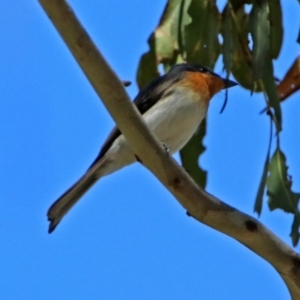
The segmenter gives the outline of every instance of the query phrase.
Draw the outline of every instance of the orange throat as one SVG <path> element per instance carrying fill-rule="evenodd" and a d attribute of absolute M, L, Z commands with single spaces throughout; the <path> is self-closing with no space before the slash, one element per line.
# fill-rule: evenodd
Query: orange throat
<path fill-rule="evenodd" d="M 203 100 L 208 103 L 212 97 L 222 89 L 223 89 L 224 85 L 223 80 L 220 78 L 213 76 L 209 74 L 205 74 L 197 72 L 186 72 L 185 78 L 183 79 L 182 84 L 190 88 L 200 95 Z"/>

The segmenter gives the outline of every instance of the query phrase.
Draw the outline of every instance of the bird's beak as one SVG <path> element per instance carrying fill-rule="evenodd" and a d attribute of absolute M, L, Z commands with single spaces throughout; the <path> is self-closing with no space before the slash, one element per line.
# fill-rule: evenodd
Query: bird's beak
<path fill-rule="evenodd" d="M 226 89 L 237 85 L 239 84 L 231 80 L 227 79 L 223 79 L 224 84 L 224 88 L 222 89 Z"/>

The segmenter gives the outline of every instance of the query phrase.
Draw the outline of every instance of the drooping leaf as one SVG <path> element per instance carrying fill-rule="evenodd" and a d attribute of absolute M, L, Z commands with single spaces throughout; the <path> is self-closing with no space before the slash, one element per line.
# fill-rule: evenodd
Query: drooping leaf
<path fill-rule="evenodd" d="M 269 11 L 270 33 L 270 54 L 272 58 L 277 58 L 280 52 L 282 44 L 283 38 L 283 33 L 282 16 L 282 12 L 280 0 L 269 0 Z"/>
<path fill-rule="evenodd" d="M 192 22 L 192 19 L 188 12 L 188 10 L 191 4 L 192 0 L 184 0 L 183 2 L 182 0 L 181 10 L 180 12 L 178 21 L 179 25 L 178 40 L 178 46 L 180 54 L 182 60 L 186 60 L 186 51 L 184 37 L 185 39 L 185 30 L 186 26 Z"/>
<path fill-rule="evenodd" d="M 223 46 L 222 48 L 223 52 L 223 62 L 227 77 L 228 78 L 231 72 L 233 60 L 233 26 L 232 15 L 233 11 L 232 6 L 229 1 L 225 8 L 222 15 L 222 26 L 221 30 L 223 38 Z"/>
<path fill-rule="evenodd" d="M 142 56 L 139 64 L 137 76 L 137 80 L 139 87 L 143 86 L 158 75 L 157 66 L 161 63 L 167 63 L 171 64 L 175 63 L 178 52 L 178 36 L 180 32 L 180 26 L 179 21 L 184 18 L 179 16 L 182 12 L 182 4 L 185 0 L 169 0 L 165 7 L 163 14 L 157 27 L 154 31 L 150 36 L 148 40 L 149 47 L 149 51 Z"/>
<path fill-rule="evenodd" d="M 271 160 L 269 167 L 269 171 L 270 173 L 267 180 L 267 194 L 269 197 L 268 203 L 271 210 L 278 208 L 283 209 L 285 212 L 294 213 L 297 211 L 300 195 L 299 193 L 295 193 L 291 190 L 292 182 L 291 178 L 287 172 L 288 168 L 286 164 L 286 158 L 283 152 L 278 148 L 277 148 Z"/>
<path fill-rule="evenodd" d="M 180 152 L 180 156 L 182 164 L 184 168 L 190 175 L 194 179 L 197 184 L 203 188 L 206 186 L 207 172 L 200 167 L 198 162 L 200 156 L 206 149 L 202 142 L 204 137 L 206 133 L 206 121 L 204 120 L 201 124 L 198 130 L 184 148 Z"/>
<path fill-rule="evenodd" d="M 294 247 L 298 244 L 300 235 L 299 231 L 300 223 L 300 216 L 299 212 L 295 214 L 294 219 L 292 226 L 290 235 L 292 239 L 292 242 Z"/>
<path fill-rule="evenodd" d="M 184 31 L 183 44 L 186 50 L 186 57 L 187 61 L 204 65 L 213 68 L 214 65 L 220 53 L 220 47 L 218 38 L 220 23 L 220 17 L 215 0 L 204 0 L 200 1 L 196 0 L 192 0 L 188 10 L 189 15 L 192 19 L 191 23 L 186 26 Z"/>
<path fill-rule="evenodd" d="M 178 49 L 179 18 L 180 12 L 181 10 L 182 0 L 169 0 L 166 6 L 163 14 L 159 23 L 159 24 L 154 33 L 155 37 L 155 51 L 157 58 L 157 63 L 162 62 L 165 60 L 174 59 L 174 51 Z"/>
<path fill-rule="evenodd" d="M 294 93 L 300 89 L 300 55 L 299 55 L 294 62 L 288 71 L 285 75 L 282 81 L 278 84 L 277 89 L 280 99 L 282 102 L 284 100 Z"/>
<path fill-rule="evenodd" d="M 263 201 L 264 192 L 266 188 L 266 183 L 268 174 L 270 158 L 270 153 L 272 142 L 273 134 L 272 125 L 272 121 L 271 119 L 270 126 L 270 135 L 268 149 L 267 154 L 264 165 L 263 169 L 263 173 L 261 179 L 255 202 L 254 211 L 255 212 L 259 213 L 257 214 L 259 215 L 261 214 Z"/>
<path fill-rule="evenodd" d="M 300 193 L 296 193 L 292 191 L 292 179 L 288 172 L 288 168 L 286 164 L 286 158 L 283 152 L 282 152 L 278 146 L 269 165 L 269 175 L 267 179 L 267 194 L 269 198 L 268 202 L 270 210 L 278 209 L 278 208 L 288 213 L 291 213 L 295 215 L 294 223 L 292 227 L 292 231 L 291 235 L 293 239 L 293 243 L 298 242 L 299 236 L 299 211 L 298 207 L 300 198 Z"/>
<path fill-rule="evenodd" d="M 267 177 L 268 173 L 268 169 L 270 157 L 269 156 L 269 152 L 268 152 L 264 165 L 263 169 L 263 173 L 260 182 L 259 187 L 255 201 L 254 210 L 258 215 L 260 215 L 262 210 L 263 199 Z"/>
<path fill-rule="evenodd" d="M 232 33 L 233 43 L 233 59 L 232 72 L 235 78 L 239 83 L 239 84 L 247 89 L 253 89 L 253 77 L 252 60 L 252 56 L 251 52 L 249 48 L 249 41 L 248 37 L 249 29 L 249 15 L 245 11 L 243 5 L 237 10 L 231 10 L 231 15 L 233 23 L 233 29 Z"/>
<path fill-rule="evenodd" d="M 143 87 L 149 82 L 159 75 L 157 68 L 157 60 L 155 50 L 155 41 L 154 34 L 152 34 L 149 39 L 148 42 L 150 48 L 149 52 L 146 53 L 142 55 L 139 64 L 137 74 L 137 81 L 139 88 Z"/>
<path fill-rule="evenodd" d="M 256 0 L 253 5 L 252 9 L 250 13 L 250 30 L 253 42 L 253 77 L 254 83 L 263 77 L 263 72 L 266 61 L 271 59 L 269 47 L 270 43 L 270 32 L 269 9 L 268 0 Z"/>
<path fill-rule="evenodd" d="M 273 108 L 274 109 L 276 129 L 278 134 L 281 130 L 282 118 L 280 103 L 279 94 L 278 96 L 277 88 L 274 77 L 273 67 L 272 60 L 266 60 L 264 67 L 263 77 L 262 80 L 265 92 L 266 92 L 268 99 L 269 106 Z"/>

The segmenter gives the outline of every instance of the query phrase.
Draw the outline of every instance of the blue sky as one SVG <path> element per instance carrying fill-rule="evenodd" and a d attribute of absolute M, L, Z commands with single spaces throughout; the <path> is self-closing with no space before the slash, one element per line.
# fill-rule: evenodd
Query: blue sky
<path fill-rule="evenodd" d="M 1 102 L 0 135 L 2 143 L 0 151 L 1 202 L 0 299 L 267 299 L 288 299 L 288 292 L 280 278 L 270 265 L 234 240 L 187 217 L 185 211 L 154 177 L 138 163 L 101 180 L 82 200 L 62 222 L 51 236 L 47 234 L 46 212 L 50 204 L 81 176 L 95 157 L 113 125 L 112 120 L 41 8 L 37 1 L 11 1 L 2 1 L 2 17 L 0 21 L 0 77 Z M 219 114 L 226 94 L 219 93 L 211 103 L 208 116 L 208 134 L 205 140 L 207 150 L 201 159 L 202 166 L 209 170 L 207 191 L 251 215 L 266 153 L 269 133 L 268 118 L 258 113 L 265 107 L 262 95 L 250 96 L 249 92 L 239 86 L 229 91 L 229 102 L 223 114 Z M 147 50 L 147 38 L 157 24 L 166 2 L 157 0 L 107 1 L 75 1 L 69 1 L 89 33 L 120 77 L 134 82 L 127 90 L 132 98 L 137 94 L 135 76 L 140 55 Z M 294 181 L 293 190 L 300 192 L 299 134 L 300 118 L 299 92 L 282 104 L 283 116 L 282 150 L 286 153 L 290 172 Z M 297 1 L 284 1 L 285 42 L 279 59 L 275 64 L 277 77 L 281 78 L 299 52 L 299 45 L 295 43 L 299 28 L 299 7 Z M 279 211 L 270 213 L 265 204 L 261 221 L 288 243 L 292 217 Z M 221 73 L 222 66 L 219 62 L 215 71 Z"/>

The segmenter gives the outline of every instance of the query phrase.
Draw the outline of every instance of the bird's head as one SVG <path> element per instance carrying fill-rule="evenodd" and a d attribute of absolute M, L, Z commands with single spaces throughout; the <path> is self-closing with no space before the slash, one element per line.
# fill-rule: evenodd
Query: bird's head
<path fill-rule="evenodd" d="M 186 85 L 202 95 L 206 99 L 209 101 L 214 95 L 223 89 L 227 89 L 237 85 L 237 83 L 233 81 L 226 78 L 223 78 L 208 68 L 200 65 L 185 63 L 181 63 L 183 64 L 178 64 L 172 67 L 168 73 L 172 76 L 180 74 L 182 80 L 182 84 Z"/>

